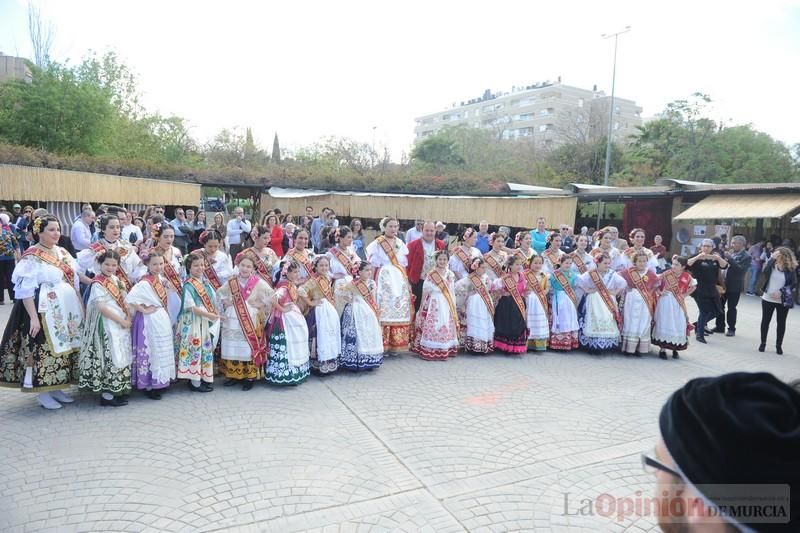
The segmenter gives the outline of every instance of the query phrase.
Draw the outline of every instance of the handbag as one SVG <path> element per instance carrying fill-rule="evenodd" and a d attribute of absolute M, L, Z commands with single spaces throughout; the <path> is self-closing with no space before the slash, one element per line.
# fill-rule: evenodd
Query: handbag
<path fill-rule="evenodd" d="M 788 309 L 793 308 L 795 304 L 792 292 L 791 286 L 787 285 L 780 289 L 781 297 L 781 302 L 783 306 Z"/>

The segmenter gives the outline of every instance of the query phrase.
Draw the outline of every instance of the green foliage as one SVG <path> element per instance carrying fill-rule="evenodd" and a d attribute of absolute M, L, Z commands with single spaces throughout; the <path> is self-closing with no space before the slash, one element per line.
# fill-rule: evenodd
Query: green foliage
<path fill-rule="evenodd" d="M 277 131 L 274 136 L 272 152 L 272 161 L 277 164 L 281 164 L 281 153 L 279 141 Z"/>

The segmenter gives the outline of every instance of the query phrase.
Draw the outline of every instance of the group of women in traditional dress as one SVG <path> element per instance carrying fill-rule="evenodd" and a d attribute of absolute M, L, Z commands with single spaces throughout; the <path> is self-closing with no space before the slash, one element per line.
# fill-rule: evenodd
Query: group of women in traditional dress
<path fill-rule="evenodd" d="M 423 276 L 422 301 L 416 314 L 407 272 L 408 248 L 398 236 L 399 222 L 390 216 L 382 221 L 382 234 L 366 248 L 366 261 L 354 252 L 349 227 L 337 228 L 334 247 L 316 257 L 308 248 L 310 234 L 302 228 L 293 235 L 292 246 L 281 259 L 270 246 L 271 232 L 262 225 L 252 229 L 253 245 L 231 258 L 221 248 L 222 235 L 210 228 L 199 237 L 201 248 L 185 256 L 173 245 L 174 228 L 156 216 L 140 250 L 120 238 L 120 225 L 116 215 L 106 215 L 99 221 L 100 239 L 74 258 L 57 245 L 61 230 L 57 218 L 47 215 L 34 220 L 34 244 L 21 258 L 12 276 L 17 299 L 0 346 L 0 385 L 12 385 L 37 394 L 40 405 L 53 410 L 73 400 L 62 391 L 73 383 L 100 396 L 101 405 L 122 406 L 133 388 L 156 400 L 180 379 L 194 392 L 211 392 L 216 374 L 226 377 L 225 385 L 250 390 L 259 379 L 277 385 L 298 385 L 313 373 L 324 375 L 342 370 L 359 371 L 377 369 L 386 355 L 408 350 L 427 360 L 447 360 L 462 350 L 476 354 L 585 349 L 594 354 L 617 350 L 638 356 L 649 351 L 651 342 L 659 346 L 662 359 L 670 349 L 674 358 L 687 346 L 689 326 L 684 299 L 695 287 L 684 258 L 675 257 L 672 269 L 657 276 L 641 230 L 631 232 L 631 247 L 621 253 L 609 245 L 609 235 L 603 235 L 592 251 L 561 252 L 558 234 L 551 235 L 549 245 L 540 255 L 531 246 L 531 235 L 523 231 L 515 237 L 516 248 L 508 249 L 501 234 L 491 239 L 491 250 L 484 255 L 475 247 L 477 232 L 468 227 L 455 249 L 433 250 Z"/>

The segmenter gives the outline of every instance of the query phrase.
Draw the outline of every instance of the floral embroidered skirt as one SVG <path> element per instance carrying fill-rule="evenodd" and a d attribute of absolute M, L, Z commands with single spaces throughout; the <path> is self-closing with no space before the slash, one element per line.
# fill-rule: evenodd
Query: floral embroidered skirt
<path fill-rule="evenodd" d="M 269 340 L 269 358 L 266 367 L 265 378 L 268 382 L 279 385 L 298 385 L 307 379 L 309 375 L 308 343 L 307 328 L 304 317 L 298 312 L 290 312 L 277 319 L 273 322 Z M 295 350 L 301 354 L 305 353 L 305 357 L 297 357 L 293 352 L 290 358 L 290 352 Z M 291 360 L 299 361 L 303 359 L 306 361 L 292 365 Z"/>
<path fill-rule="evenodd" d="M 358 371 L 371 370 L 377 368 L 382 364 L 384 357 L 381 327 L 372 310 L 362 301 L 357 301 L 344 307 L 341 320 L 342 342 L 342 354 L 340 360 L 340 366 L 344 369 L 351 371 Z"/>

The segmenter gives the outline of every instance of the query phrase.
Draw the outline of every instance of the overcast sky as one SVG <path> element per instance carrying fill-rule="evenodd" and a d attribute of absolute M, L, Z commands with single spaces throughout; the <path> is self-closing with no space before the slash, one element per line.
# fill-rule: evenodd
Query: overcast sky
<path fill-rule="evenodd" d="M 115 50 L 138 75 L 148 109 L 189 119 L 194 136 L 204 141 L 224 127 L 251 127 L 257 142 L 268 147 L 276 130 L 284 147 L 295 148 L 332 134 L 388 146 L 396 160 L 413 142 L 414 118 L 481 95 L 485 89 L 500 90 L 560 77 L 565 84 L 610 91 L 613 43 L 599 36 L 631 25 L 632 31 L 620 37 L 617 70 L 617 95 L 637 101 L 647 118 L 661 111 L 666 103 L 702 90 L 716 100 L 712 118 L 750 124 L 787 143 L 800 142 L 800 0 L 755 1 L 510 1 L 478 2 L 434 0 L 374 1 L 291 1 L 283 2 L 138 0 L 134 2 L 41 0 L 35 2 L 56 28 L 54 59 L 76 63 L 89 50 Z M 27 28 L 27 0 L 0 0 L 0 52 L 31 57 Z"/>

